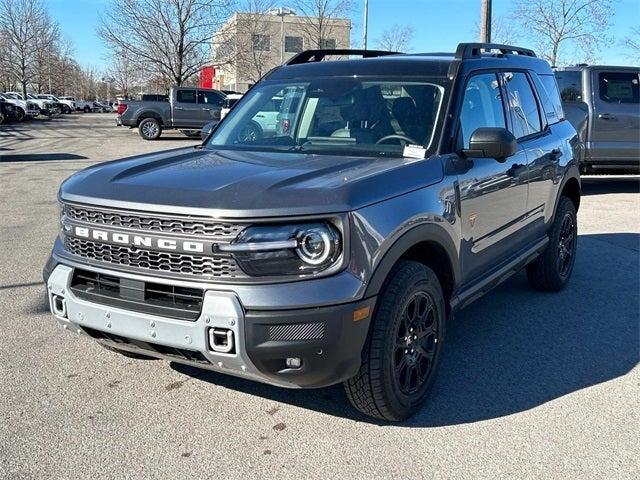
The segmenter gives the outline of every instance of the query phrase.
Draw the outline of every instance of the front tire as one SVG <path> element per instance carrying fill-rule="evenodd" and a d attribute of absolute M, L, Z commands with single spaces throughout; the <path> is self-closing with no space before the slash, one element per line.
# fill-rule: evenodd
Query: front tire
<path fill-rule="evenodd" d="M 347 396 L 354 407 L 367 415 L 389 421 L 401 421 L 413 415 L 425 402 L 433 381 L 444 339 L 446 318 L 445 301 L 438 278 L 432 270 L 423 264 L 411 261 L 401 261 L 394 269 L 380 297 L 363 354 L 362 364 L 358 373 L 344 383 Z"/>
<path fill-rule="evenodd" d="M 16 107 L 16 120 L 19 122 L 21 122 L 25 120 L 26 114 L 25 116 L 25 111 L 20 107 Z"/>
<path fill-rule="evenodd" d="M 60 108 L 62 108 L 62 113 L 65 114 L 70 114 L 71 112 L 71 108 L 69 106 L 65 105 L 64 105 Z"/>
<path fill-rule="evenodd" d="M 141 137 L 146 140 L 150 141 L 159 138 L 161 134 L 162 128 L 158 120 L 154 118 L 144 118 L 139 124 L 138 130 Z"/>
<path fill-rule="evenodd" d="M 84 106 L 84 113 L 89 113 L 91 112 L 91 108 L 88 106 Z"/>
<path fill-rule="evenodd" d="M 577 242 L 577 218 L 575 205 L 570 198 L 562 196 L 559 202 L 553 224 L 549 233 L 549 242 L 540 256 L 527 267 L 527 275 L 530 283 L 536 290 L 555 292 L 562 290 L 566 285 L 572 273 L 575 261 Z"/>

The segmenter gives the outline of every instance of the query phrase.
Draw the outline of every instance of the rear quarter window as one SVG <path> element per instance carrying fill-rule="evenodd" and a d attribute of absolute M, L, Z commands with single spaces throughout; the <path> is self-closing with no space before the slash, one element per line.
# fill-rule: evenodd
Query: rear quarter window
<path fill-rule="evenodd" d="M 535 75 L 532 77 L 536 80 L 536 85 L 542 99 L 545 113 L 548 123 L 552 124 L 564 119 L 564 113 L 558 86 L 554 75 L 550 74 L 551 75 Z M 547 98 L 545 100 L 545 93 Z"/>

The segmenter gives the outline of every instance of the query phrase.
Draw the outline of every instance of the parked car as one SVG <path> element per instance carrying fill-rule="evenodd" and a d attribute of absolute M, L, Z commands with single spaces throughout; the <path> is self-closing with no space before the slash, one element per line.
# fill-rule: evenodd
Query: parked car
<path fill-rule="evenodd" d="M 82 111 L 85 113 L 89 113 L 95 110 L 92 101 L 77 100 L 73 97 L 60 97 L 60 101 L 67 101 L 71 102 L 75 105 L 74 110 L 77 111 Z"/>
<path fill-rule="evenodd" d="M 640 173 L 640 68 L 581 64 L 573 67 L 559 68 L 555 72 L 560 91 L 566 117 L 575 126 L 586 148 L 579 163 L 583 174 Z"/>
<path fill-rule="evenodd" d="M 17 119 L 17 113 L 15 105 L 10 103 L 3 98 L 0 98 L 0 124 L 8 123 Z"/>
<path fill-rule="evenodd" d="M 236 103 L 242 98 L 243 94 L 238 94 L 234 93 L 232 94 L 228 94 L 225 98 L 221 110 L 220 119 L 222 120 Z"/>
<path fill-rule="evenodd" d="M 38 106 L 34 103 L 30 101 L 26 101 L 13 95 L 9 93 L 3 93 L 5 94 L 0 94 L 6 101 L 12 104 L 16 107 L 16 120 L 21 121 L 37 117 L 40 113 Z"/>
<path fill-rule="evenodd" d="M 109 103 L 105 102 L 100 102 L 96 101 L 94 102 L 93 103 L 93 110 L 97 112 L 106 113 L 112 112 L 114 110 L 113 109 Z"/>
<path fill-rule="evenodd" d="M 190 87 L 173 87 L 170 92 L 169 101 L 129 101 L 121 102 L 118 106 L 116 124 L 138 129 L 141 137 L 146 140 L 153 140 L 158 139 L 164 129 L 179 129 L 197 136 L 204 125 L 213 120 L 219 120 L 223 102 L 225 97 L 220 91 Z"/>
<path fill-rule="evenodd" d="M 460 44 L 454 54 L 401 55 L 365 50 L 347 52 L 368 58 L 322 61 L 327 56 L 346 55 L 344 50 L 304 51 L 257 83 L 214 130 L 203 145 L 147 154 L 92 166 L 71 176 L 60 186 L 60 232 L 43 272 L 54 318 L 69 331 L 87 335 L 109 349 L 134 358 L 160 358 L 290 388 L 317 388 L 343 382 L 350 402 L 364 414 L 390 421 L 403 420 L 418 410 L 426 399 L 442 353 L 447 322 L 455 313 L 523 268 L 533 288 L 554 293 L 569 283 L 577 252 L 577 212 L 580 202 L 580 178 L 575 153 L 581 143 L 573 126 L 565 119 L 550 65 L 530 50 L 510 45 Z M 276 131 L 257 138 L 244 135 L 248 126 L 291 88 L 297 89 L 298 107 L 285 134 Z M 197 105 L 197 90 L 191 89 L 188 97 Z M 515 318 L 521 305 L 512 305 Z"/>
<path fill-rule="evenodd" d="M 36 104 L 39 110 L 39 114 L 44 115 L 50 117 L 53 112 L 52 107 L 52 103 L 46 100 L 40 99 L 33 94 L 28 93 L 26 100 L 21 92 L 8 92 L 7 93 L 15 98 L 32 103 L 32 104 Z"/>
<path fill-rule="evenodd" d="M 51 94 L 38 94 L 38 98 L 47 99 L 58 105 L 62 114 L 69 114 L 76 110 L 76 105 L 75 100 L 67 99 L 73 97 L 57 97 Z"/>

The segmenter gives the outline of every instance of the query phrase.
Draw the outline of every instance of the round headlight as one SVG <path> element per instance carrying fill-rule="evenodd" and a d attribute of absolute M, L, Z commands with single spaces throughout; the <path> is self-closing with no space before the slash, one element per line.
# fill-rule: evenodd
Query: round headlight
<path fill-rule="evenodd" d="M 311 265 L 318 265 L 324 263 L 328 258 L 332 251 L 332 241 L 327 231 L 319 229 L 305 230 L 299 240 L 299 246 L 296 251 L 298 255 L 302 260 Z"/>

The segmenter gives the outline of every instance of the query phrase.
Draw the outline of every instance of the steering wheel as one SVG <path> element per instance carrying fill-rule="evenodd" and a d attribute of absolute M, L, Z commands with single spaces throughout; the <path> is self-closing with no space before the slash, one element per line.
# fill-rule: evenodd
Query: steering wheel
<path fill-rule="evenodd" d="M 389 140 L 396 139 L 404 141 L 410 144 L 417 144 L 417 141 L 405 135 L 399 134 L 392 134 L 383 137 L 376 142 L 376 145 L 385 142 Z"/>

